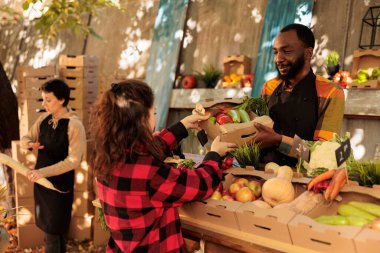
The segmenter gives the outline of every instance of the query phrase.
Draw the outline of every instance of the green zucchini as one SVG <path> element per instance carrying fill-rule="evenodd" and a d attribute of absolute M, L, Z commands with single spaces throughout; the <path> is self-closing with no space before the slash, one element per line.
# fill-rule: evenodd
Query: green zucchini
<path fill-rule="evenodd" d="M 380 205 L 374 204 L 375 203 L 364 202 L 352 201 L 347 204 L 349 204 L 358 208 L 361 210 L 365 211 L 377 217 L 380 217 Z"/>
<path fill-rule="evenodd" d="M 371 221 L 376 219 L 376 216 L 373 215 L 354 206 L 347 204 L 343 204 L 338 207 L 338 213 L 343 216 L 354 216 L 361 217 L 367 219 Z"/>
<path fill-rule="evenodd" d="M 348 221 L 346 217 L 337 215 L 333 216 L 320 216 L 314 219 L 319 223 L 321 223 L 331 225 L 348 225 Z"/>
<path fill-rule="evenodd" d="M 371 222 L 367 219 L 362 217 L 353 216 L 350 216 L 346 217 L 348 221 L 348 224 L 352 226 L 354 226 L 361 227 L 369 224 Z"/>
<path fill-rule="evenodd" d="M 228 114 L 232 119 L 234 123 L 240 123 L 241 121 L 239 114 L 236 110 L 232 109 L 228 111 Z"/>
<path fill-rule="evenodd" d="M 212 124 L 216 124 L 216 117 L 213 116 L 209 118 L 209 120 Z"/>
<path fill-rule="evenodd" d="M 249 115 L 246 111 L 242 109 L 239 109 L 237 110 L 238 112 L 242 123 L 246 123 L 251 121 Z"/>

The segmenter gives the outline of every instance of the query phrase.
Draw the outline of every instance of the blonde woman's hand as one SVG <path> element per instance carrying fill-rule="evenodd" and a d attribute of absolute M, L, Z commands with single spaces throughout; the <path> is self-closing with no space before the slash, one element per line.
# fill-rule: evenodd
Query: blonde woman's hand
<path fill-rule="evenodd" d="M 224 156 L 229 152 L 232 152 L 237 146 L 235 143 L 223 142 L 220 141 L 220 136 L 217 136 L 214 140 L 211 145 L 211 149 L 209 150 L 217 152 L 219 155 L 223 157 Z"/>
<path fill-rule="evenodd" d="M 210 116 L 210 114 L 208 113 L 204 114 L 206 115 L 193 114 L 186 117 L 180 121 L 185 127 L 187 129 L 194 129 L 201 130 L 200 125 L 201 122 L 207 120 Z"/>

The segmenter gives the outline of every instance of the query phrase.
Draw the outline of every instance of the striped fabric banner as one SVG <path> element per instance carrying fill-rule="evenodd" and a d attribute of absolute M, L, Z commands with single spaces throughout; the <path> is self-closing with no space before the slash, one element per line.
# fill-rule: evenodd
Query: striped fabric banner
<path fill-rule="evenodd" d="M 165 127 L 168 115 L 170 98 L 175 75 L 176 68 L 183 34 L 183 29 L 189 0 L 160 0 L 159 8 L 155 22 L 154 32 L 148 65 L 146 73 L 146 82 L 150 85 L 154 92 L 155 96 L 155 103 L 157 115 L 157 121 L 156 130 L 160 130 Z"/>

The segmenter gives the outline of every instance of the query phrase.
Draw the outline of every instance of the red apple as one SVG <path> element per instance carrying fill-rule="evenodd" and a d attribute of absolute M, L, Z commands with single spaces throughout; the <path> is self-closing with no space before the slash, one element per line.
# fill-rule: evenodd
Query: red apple
<path fill-rule="evenodd" d="M 247 186 L 250 190 L 254 193 L 255 197 L 259 198 L 261 195 L 262 187 L 260 182 L 253 180 L 249 182 Z"/>
<path fill-rule="evenodd" d="M 247 187 L 243 187 L 236 193 L 236 197 L 235 197 L 237 201 L 244 203 L 246 202 L 250 202 L 255 199 L 255 197 L 252 191 Z"/>
<path fill-rule="evenodd" d="M 248 185 L 249 181 L 245 178 L 238 178 L 233 182 L 238 184 L 242 187 L 244 187 Z"/>
<path fill-rule="evenodd" d="M 223 201 L 234 201 L 234 198 L 232 196 L 228 195 L 223 195 L 222 198 Z"/>
<path fill-rule="evenodd" d="M 210 199 L 217 200 L 221 200 L 222 196 L 221 192 L 217 191 L 214 191 L 210 198 Z"/>
<path fill-rule="evenodd" d="M 236 196 L 235 195 L 242 187 L 240 184 L 236 183 L 232 183 L 229 188 L 229 192 L 232 196 Z"/>
<path fill-rule="evenodd" d="M 197 84 L 196 80 L 194 76 L 188 75 L 189 76 L 185 76 L 182 80 L 181 85 L 182 83 L 182 88 L 184 89 L 188 89 L 195 88 Z"/>

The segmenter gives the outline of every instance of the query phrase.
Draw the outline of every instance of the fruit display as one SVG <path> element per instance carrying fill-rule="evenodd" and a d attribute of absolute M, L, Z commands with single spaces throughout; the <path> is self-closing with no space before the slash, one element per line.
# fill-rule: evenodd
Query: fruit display
<path fill-rule="evenodd" d="M 261 197 L 261 193 L 262 185 L 260 181 L 256 180 L 250 180 L 246 178 L 242 177 L 238 177 L 228 186 L 225 189 L 222 183 L 220 183 L 217 189 L 213 193 L 210 199 L 216 200 L 229 201 L 237 201 L 243 203 L 255 201 Z"/>
<path fill-rule="evenodd" d="M 353 80 L 354 82 L 359 83 L 364 83 L 369 81 L 370 80 L 377 80 L 380 76 L 380 67 L 374 67 L 376 68 L 361 69 L 356 73 L 357 78 Z"/>

